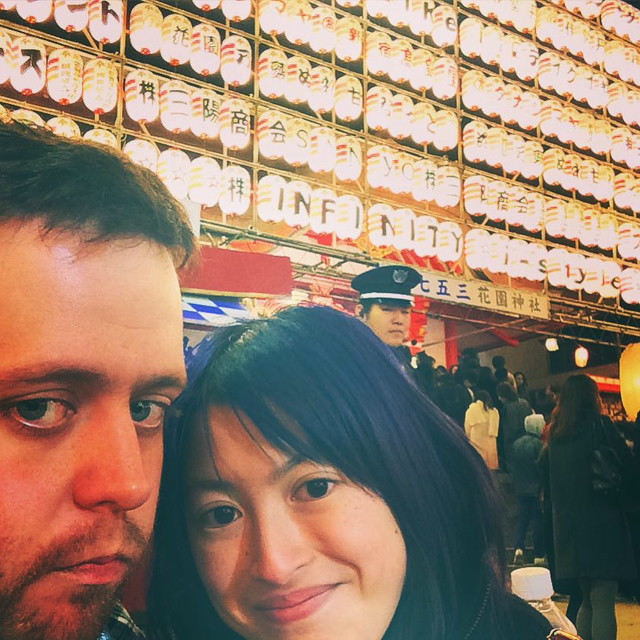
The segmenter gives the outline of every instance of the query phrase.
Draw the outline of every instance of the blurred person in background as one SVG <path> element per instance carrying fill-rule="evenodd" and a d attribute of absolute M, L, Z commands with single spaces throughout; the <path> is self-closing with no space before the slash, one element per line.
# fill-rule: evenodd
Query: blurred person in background
<path fill-rule="evenodd" d="M 494 470 L 498 468 L 497 446 L 497 437 L 499 429 L 499 416 L 498 411 L 493 405 L 491 397 L 487 391 L 477 391 L 476 400 L 470 404 L 465 414 L 464 426 L 465 432 L 470 441 L 483 458 L 489 469 Z"/>

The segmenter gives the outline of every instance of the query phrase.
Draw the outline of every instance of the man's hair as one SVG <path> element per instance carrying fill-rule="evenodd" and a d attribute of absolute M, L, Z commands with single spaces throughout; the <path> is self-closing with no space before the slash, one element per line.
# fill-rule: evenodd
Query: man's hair
<path fill-rule="evenodd" d="M 498 355 L 497 355 L 492 358 L 492 364 L 495 370 L 496 369 L 504 369 L 505 367 L 505 360 L 504 356 Z"/>
<path fill-rule="evenodd" d="M 98 242 L 119 238 L 143 238 L 169 249 L 176 266 L 183 266 L 195 252 L 196 242 L 185 210 L 172 196 L 157 176 L 147 169 L 133 163 L 125 154 L 100 144 L 61 138 L 44 129 L 14 122 L 9 124 L 0 122 L 0 222 L 41 220 L 45 232 L 59 231 L 83 233 L 87 242 Z"/>
<path fill-rule="evenodd" d="M 360 300 L 361 309 L 359 315 L 362 318 L 366 317 L 370 312 L 374 304 L 394 307 L 407 308 L 411 308 L 411 302 L 403 300 L 384 298 L 374 298 L 368 299 Z"/>
<path fill-rule="evenodd" d="M 225 640 L 236 637 L 215 613 L 196 571 L 186 535 L 184 473 L 189 464 L 188 444 L 194 432 L 203 429 L 215 451 L 215 433 L 208 432 L 207 409 L 212 405 L 230 407 L 244 424 L 252 423 L 268 443 L 289 455 L 295 454 L 338 468 L 355 483 L 383 499 L 397 520 L 407 548 L 407 574 L 401 599 L 385 638 L 463 638 L 477 617 L 485 594 L 488 614 L 496 613 L 502 589 L 503 564 L 502 537 L 497 496 L 487 467 L 468 442 L 463 432 L 411 383 L 387 347 L 358 320 L 328 308 L 293 307 L 269 318 L 216 331 L 196 347 L 188 364 L 189 385 L 175 407 L 183 413 L 166 428 L 164 471 L 156 533 L 156 556 L 149 603 L 151 638 L 178 640 L 209 637 Z"/>
<path fill-rule="evenodd" d="M 496 392 L 498 397 L 508 402 L 518 401 L 518 396 L 515 390 L 512 385 L 508 382 L 501 382 L 497 385 Z"/>

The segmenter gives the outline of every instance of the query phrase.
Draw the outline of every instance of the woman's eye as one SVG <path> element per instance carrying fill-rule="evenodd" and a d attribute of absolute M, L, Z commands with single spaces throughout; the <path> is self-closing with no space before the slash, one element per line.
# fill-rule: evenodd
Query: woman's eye
<path fill-rule="evenodd" d="M 168 406 L 157 402 L 144 400 L 142 401 L 135 401 L 130 403 L 130 414 L 132 419 L 140 427 L 147 429 L 155 429 L 162 426 Z"/>
<path fill-rule="evenodd" d="M 300 500 L 315 500 L 325 497 L 332 489 L 335 485 L 335 482 L 326 478 L 318 478 L 304 482 L 296 492 L 295 497 Z"/>
<path fill-rule="evenodd" d="M 201 525 L 205 528 L 218 528 L 225 527 L 241 517 L 239 510 L 234 507 L 227 505 L 223 505 L 210 509 L 201 515 L 199 518 Z"/>
<path fill-rule="evenodd" d="M 4 413 L 24 427 L 39 430 L 54 430 L 62 425 L 75 414 L 75 410 L 67 403 L 60 400 L 56 400 L 47 398 L 35 398 L 18 401 L 13 405 L 4 410 Z"/>

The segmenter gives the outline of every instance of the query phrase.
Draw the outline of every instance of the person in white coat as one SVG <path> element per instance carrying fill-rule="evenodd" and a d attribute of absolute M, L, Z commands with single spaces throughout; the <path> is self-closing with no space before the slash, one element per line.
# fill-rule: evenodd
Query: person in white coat
<path fill-rule="evenodd" d="M 496 445 L 499 426 L 499 411 L 494 407 L 490 394 L 485 391 L 477 391 L 476 400 L 470 404 L 465 414 L 464 429 L 469 440 L 480 454 L 489 468 L 498 469 L 497 445 Z"/>

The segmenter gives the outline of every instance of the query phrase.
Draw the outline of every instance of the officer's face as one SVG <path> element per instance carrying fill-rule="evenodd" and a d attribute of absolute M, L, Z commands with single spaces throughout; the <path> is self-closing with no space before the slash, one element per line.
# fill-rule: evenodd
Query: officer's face
<path fill-rule="evenodd" d="M 410 320 L 411 307 L 407 306 L 401 306 L 385 303 L 380 304 L 376 303 L 371 306 L 368 313 L 363 316 L 364 321 L 381 340 L 391 347 L 396 347 L 402 345 L 407 336 Z"/>

